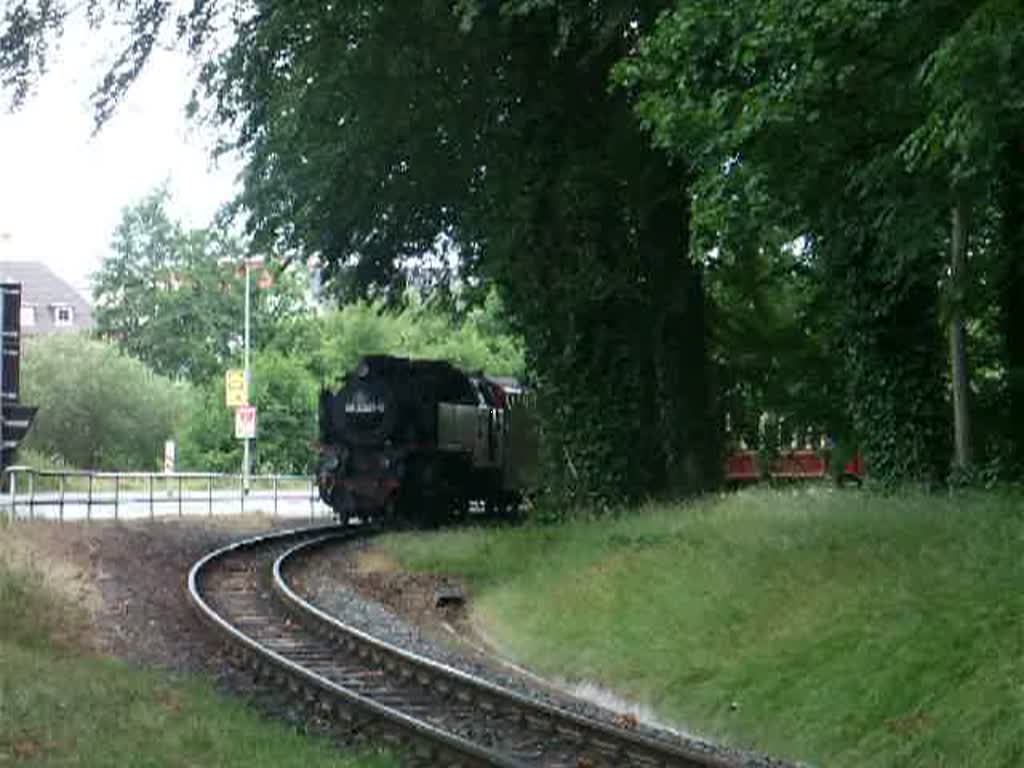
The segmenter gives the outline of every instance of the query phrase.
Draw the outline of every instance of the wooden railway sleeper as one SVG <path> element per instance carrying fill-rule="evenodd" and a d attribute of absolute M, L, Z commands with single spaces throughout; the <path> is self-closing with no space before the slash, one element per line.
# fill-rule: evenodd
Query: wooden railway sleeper
<path fill-rule="evenodd" d="M 554 723 L 553 731 L 559 735 L 566 738 L 579 745 L 586 743 L 586 737 L 582 730 L 576 727 L 560 723 Z"/>
<path fill-rule="evenodd" d="M 481 710 L 489 714 L 494 714 L 498 711 L 498 707 L 494 701 L 494 700 L 484 696 L 479 696 L 476 704 Z"/>
<path fill-rule="evenodd" d="M 630 766 L 639 766 L 642 768 L 662 768 L 670 764 L 659 758 L 646 753 L 627 751 Z"/>

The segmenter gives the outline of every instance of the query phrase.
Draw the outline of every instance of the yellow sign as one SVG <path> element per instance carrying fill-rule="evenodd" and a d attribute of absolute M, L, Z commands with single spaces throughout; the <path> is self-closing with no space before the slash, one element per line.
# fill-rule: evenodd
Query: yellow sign
<path fill-rule="evenodd" d="M 225 381 L 226 403 L 227 407 L 236 407 L 248 404 L 248 393 L 244 370 L 240 369 L 228 369 L 225 374 Z"/>

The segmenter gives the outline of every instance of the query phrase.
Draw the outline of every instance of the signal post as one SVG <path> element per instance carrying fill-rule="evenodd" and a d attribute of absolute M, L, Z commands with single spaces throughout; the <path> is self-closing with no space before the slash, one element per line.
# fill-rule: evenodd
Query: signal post
<path fill-rule="evenodd" d="M 21 283 L 2 283 L 0 287 L 0 472 L 13 465 L 17 447 L 25 436 L 38 408 L 19 404 L 20 384 L 20 341 Z"/>

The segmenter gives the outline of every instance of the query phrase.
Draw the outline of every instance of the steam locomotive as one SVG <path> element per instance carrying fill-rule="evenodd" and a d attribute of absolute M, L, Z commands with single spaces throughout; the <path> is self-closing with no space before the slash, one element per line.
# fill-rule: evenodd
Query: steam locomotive
<path fill-rule="evenodd" d="M 373 355 L 361 358 L 337 391 L 322 390 L 319 402 L 319 434 L 317 482 L 320 496 L 343 521 L 355 517 L 430 524 L 468 513 L 472 506 L 480 506 L 493 515 L 514 515 L 534 472 L 536 443 L 528 398 L 515 382 L 466 372 L 444 361 Z"/>

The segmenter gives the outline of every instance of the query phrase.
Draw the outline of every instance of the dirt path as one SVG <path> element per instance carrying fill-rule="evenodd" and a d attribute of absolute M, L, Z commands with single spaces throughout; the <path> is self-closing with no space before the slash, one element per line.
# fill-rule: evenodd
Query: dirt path
<path fill-rule="evenodd" d="M 84 608 L 89 616 L 89 635 L 82 640 L 85 647 L 141 665 L 158 667 L 177 673 L 211 673 L 219 677 L 225 671 L 219 644 L 199 621 L 185 594 L 188 567 L 206 552 L 231 541 L 273 527 L 285 527 L 264 517 L 249 516 L 203 520 L 179 520 L 117 524 L 109 523 L 21 523 L 0 531 L 0 558 L 33 566 L 43 573 L 50 586 Z"/>

